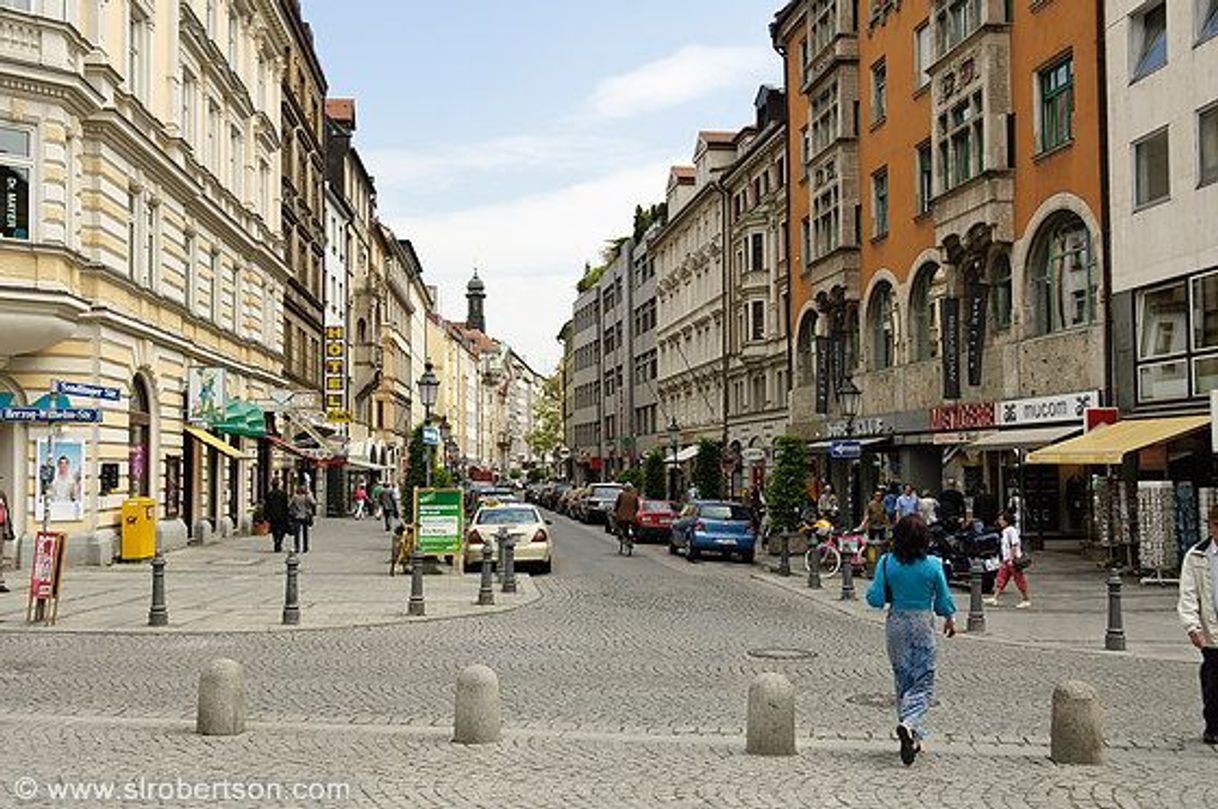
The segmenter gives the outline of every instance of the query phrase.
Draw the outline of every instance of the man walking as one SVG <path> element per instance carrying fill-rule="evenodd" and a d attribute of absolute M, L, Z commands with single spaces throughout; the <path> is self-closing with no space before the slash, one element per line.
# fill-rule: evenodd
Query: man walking
<path fill-rule="evenodd" d="M 1203 739 L 1206 744 L 1218 745 L 1218 587 L 1218 505 L 1213 505 L 1208 512 L 1208 537 L 1187 552 L 1180 574 L 1178 613 L 1191 642 L 1203 654 L 1200 675 L 1205 727 Z"/>
<path fill-rule="evenodd" d="M 903 494 L 897 499 L 896 508 L 898 521 L 902 518 L 918 513 L 918 499 L 913 486 L 907 484 L 904 488 Z"/>
<path fill-rule="evenodd" d="M 284 539 L 291 528 L 291 519 L 289 513 L 289 499 L 277 476 L 272 482 L 271 490 L 267 493 L 264 510 L 266 520 L 270 523 L 274 552 L 278 553 L 282 551 Z"/>
<path fill-rule="evenodd" d="M 387 532 L 391 530 L 393 524 L 397 522 L 399 515 L 399 511 L 396 488 L 392 486 L 384 486 L 381 490 L 379 497 L 379 503 L 384 521 L 385 529 Z"/>

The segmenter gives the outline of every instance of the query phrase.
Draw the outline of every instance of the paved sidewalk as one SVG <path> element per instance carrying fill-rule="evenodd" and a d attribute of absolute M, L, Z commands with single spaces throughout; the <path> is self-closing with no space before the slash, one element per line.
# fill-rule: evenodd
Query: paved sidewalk
<path fill-rule="evenodd" d="M 116 564 L 108 568 L 68 567 L 64 572 L 58 622 L 54 627 L 25 623 L 29 569 L 9 575 L 11 593 L 0 595 L 0 631 L 51 632 L 185 632 L 226 633 L 350 627 L 413 622 L 502 612 L 536 601 L 541 595 L 528 574 L 518 574 L 518 593 L 507 596 L 496 589 L 494 606 L 476 606 L 480 578 L 472 573 L 459 577 L 442 565 L 443 574 L 424 577 L 426 617 L 407 617 L 410 576 L 388 576 L 389 539 L 379 522 L 321 518 L 314 530 L 309 553 L 300 555 L 299 581 L 300 623 L 296 628 L 281 625 L 285 586 L 285 554 L 273 552 L 270 537 L 234 537 L 215 544 L 182 549 L 168 554 L 165 574 L 169 627 L 155 628 L 146 626 L 151 594 L 151 569 L 148 562 Z"/>
<path fill-rule="evenodd" d="M 1014 609 L 1020 597 L 1012 582 L 1003 596 L 1001 607 L 985 607 L 987 630 L 984 639 L 1032 646 L 1103 652 L 1108 608 L 1107 571 L 1073 553 L 1043 551 L 1035 553 L 1034 565 L 1027 572 L 1033 604 L 1029 609 Z M 1121 594 L 1127 653 L 1136 657 L 1193 662 L 1200 659 L 1185 637 L 1176 614 L 1176 585 L 1141 585 L 1135 577 L 1125 577 Z M 855 579 L 857 601 L 840 602 L 841 575 L 824 580 L 822 591 L 809 590 L 801 557 L 792 559 L 792 576 L 784 579 L 769 571 L 769 566 L 753 574 L 756 579 L 799 593 L 827 607 L 876 623 L 884 621 L 884 612 L 868 607 L 863 599 L 871 579 Z M 953 593 L 958 610 L 957 624 L 962 633 L 967 626 L 969 591 L 953 585 Z"/>

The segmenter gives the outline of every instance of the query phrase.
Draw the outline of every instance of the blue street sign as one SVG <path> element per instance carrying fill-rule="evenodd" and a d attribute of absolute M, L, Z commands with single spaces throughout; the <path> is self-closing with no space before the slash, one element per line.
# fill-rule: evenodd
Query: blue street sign
<path fill-rule="evenodd" d="M 0 422 L 43 423 L 96 423 L 101 421 L 101 411 L 96 408 L 55 408 L 45 409 L 34 407 L 11 407 L 0 409 Z"/>
<path fill-rule="evenodd" d="M 841 460 L 852 460 L 860 458 L 862 453 L 862 446 L 859 441 L 851 440 L 830 441 L 829 453 L 831 458 Z"/>
<path fill-rule="evenodd" d="M 52 391 L 59 394 L 74 395 L 117 402 L 121 397 L 120 389 L 116 388 L 85 383 L 59 380 L 52 380 Z"/>
<path fill-rule="evenodd" d="M 422 430 L 423 444 L 437 447 L 440 443 L 440 432 L 438 427 L 425 425 Z"/>

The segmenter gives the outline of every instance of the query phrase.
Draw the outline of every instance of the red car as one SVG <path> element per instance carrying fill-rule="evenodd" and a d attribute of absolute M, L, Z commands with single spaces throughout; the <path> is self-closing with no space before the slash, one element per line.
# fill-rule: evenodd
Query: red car
<path fill-rule="evenodd" d="M 654 500 L 642 499 L 640 505 L 636 539 L 641 541 L 652 539 L 667 542 L 670 537 L 672 523 L 676 515 L 676 510 L 672 503 L 662 500 Z"/>

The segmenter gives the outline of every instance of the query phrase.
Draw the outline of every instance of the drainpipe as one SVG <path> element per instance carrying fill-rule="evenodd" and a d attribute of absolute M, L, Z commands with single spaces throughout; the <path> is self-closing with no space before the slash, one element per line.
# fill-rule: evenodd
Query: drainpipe
<path fill-rule="evenodd" d="M 722 283 L 721 298 L 723 310 L 722 355 L 721 363 L 723 420 L 722 431 L 722 451 L 727 454 L 729 443 L 729 357 L 731 324 L 730 307 L 732 300 L 730 285 L 731 274 L 730 269 L 730 240 L 728 216 L 729 208 L 728 191 L 719 180 L 713 180 L 710 185 L 719 193 L 721 221 L 721 269 Z M 731 480 L 729 476 L 727 490 L 731 492 Z"/>
<path fill-rule="evenodd" d="M 1096 0 L 1097 84 L 1097 101 L 1099 125 L 1100 189 L 1100 234 L 1103 256 L 1101 268 L 1104 294 L 1104 392 L 1106 406 L 1114 406 L 1116 402 L 1114 391 L 1114 377 L 1115 359 L 1113 355 L 1112 284 L 1112 269 L 1110 219 L 1109 213 L 1110 195 L 1107 88 L 1107 77 L 1104 0 Z"/>
<path fill-rule="evenodd" d="M 784 105 L 783 141 L 784 169 L 788 177 L 783 178 L 784 182 L 785 210 L 787 217 L 786 237 L 783 248 L 786 264 L 786 301 L 783 309 L 786 343 L 786 373 L 788 422 L 790 422 L 790 402 L 789 393 L 794 387 L 792 319 L 791 312 L 792 293 L 791 226 L 790 216 L 791 208 L 791 172 L 789 148 L 790 138 L 790 88 L 788 84 L 786 60 L 787 50 L 784 44 L 773 43 L 774 50 L 782 57 Z"/>

